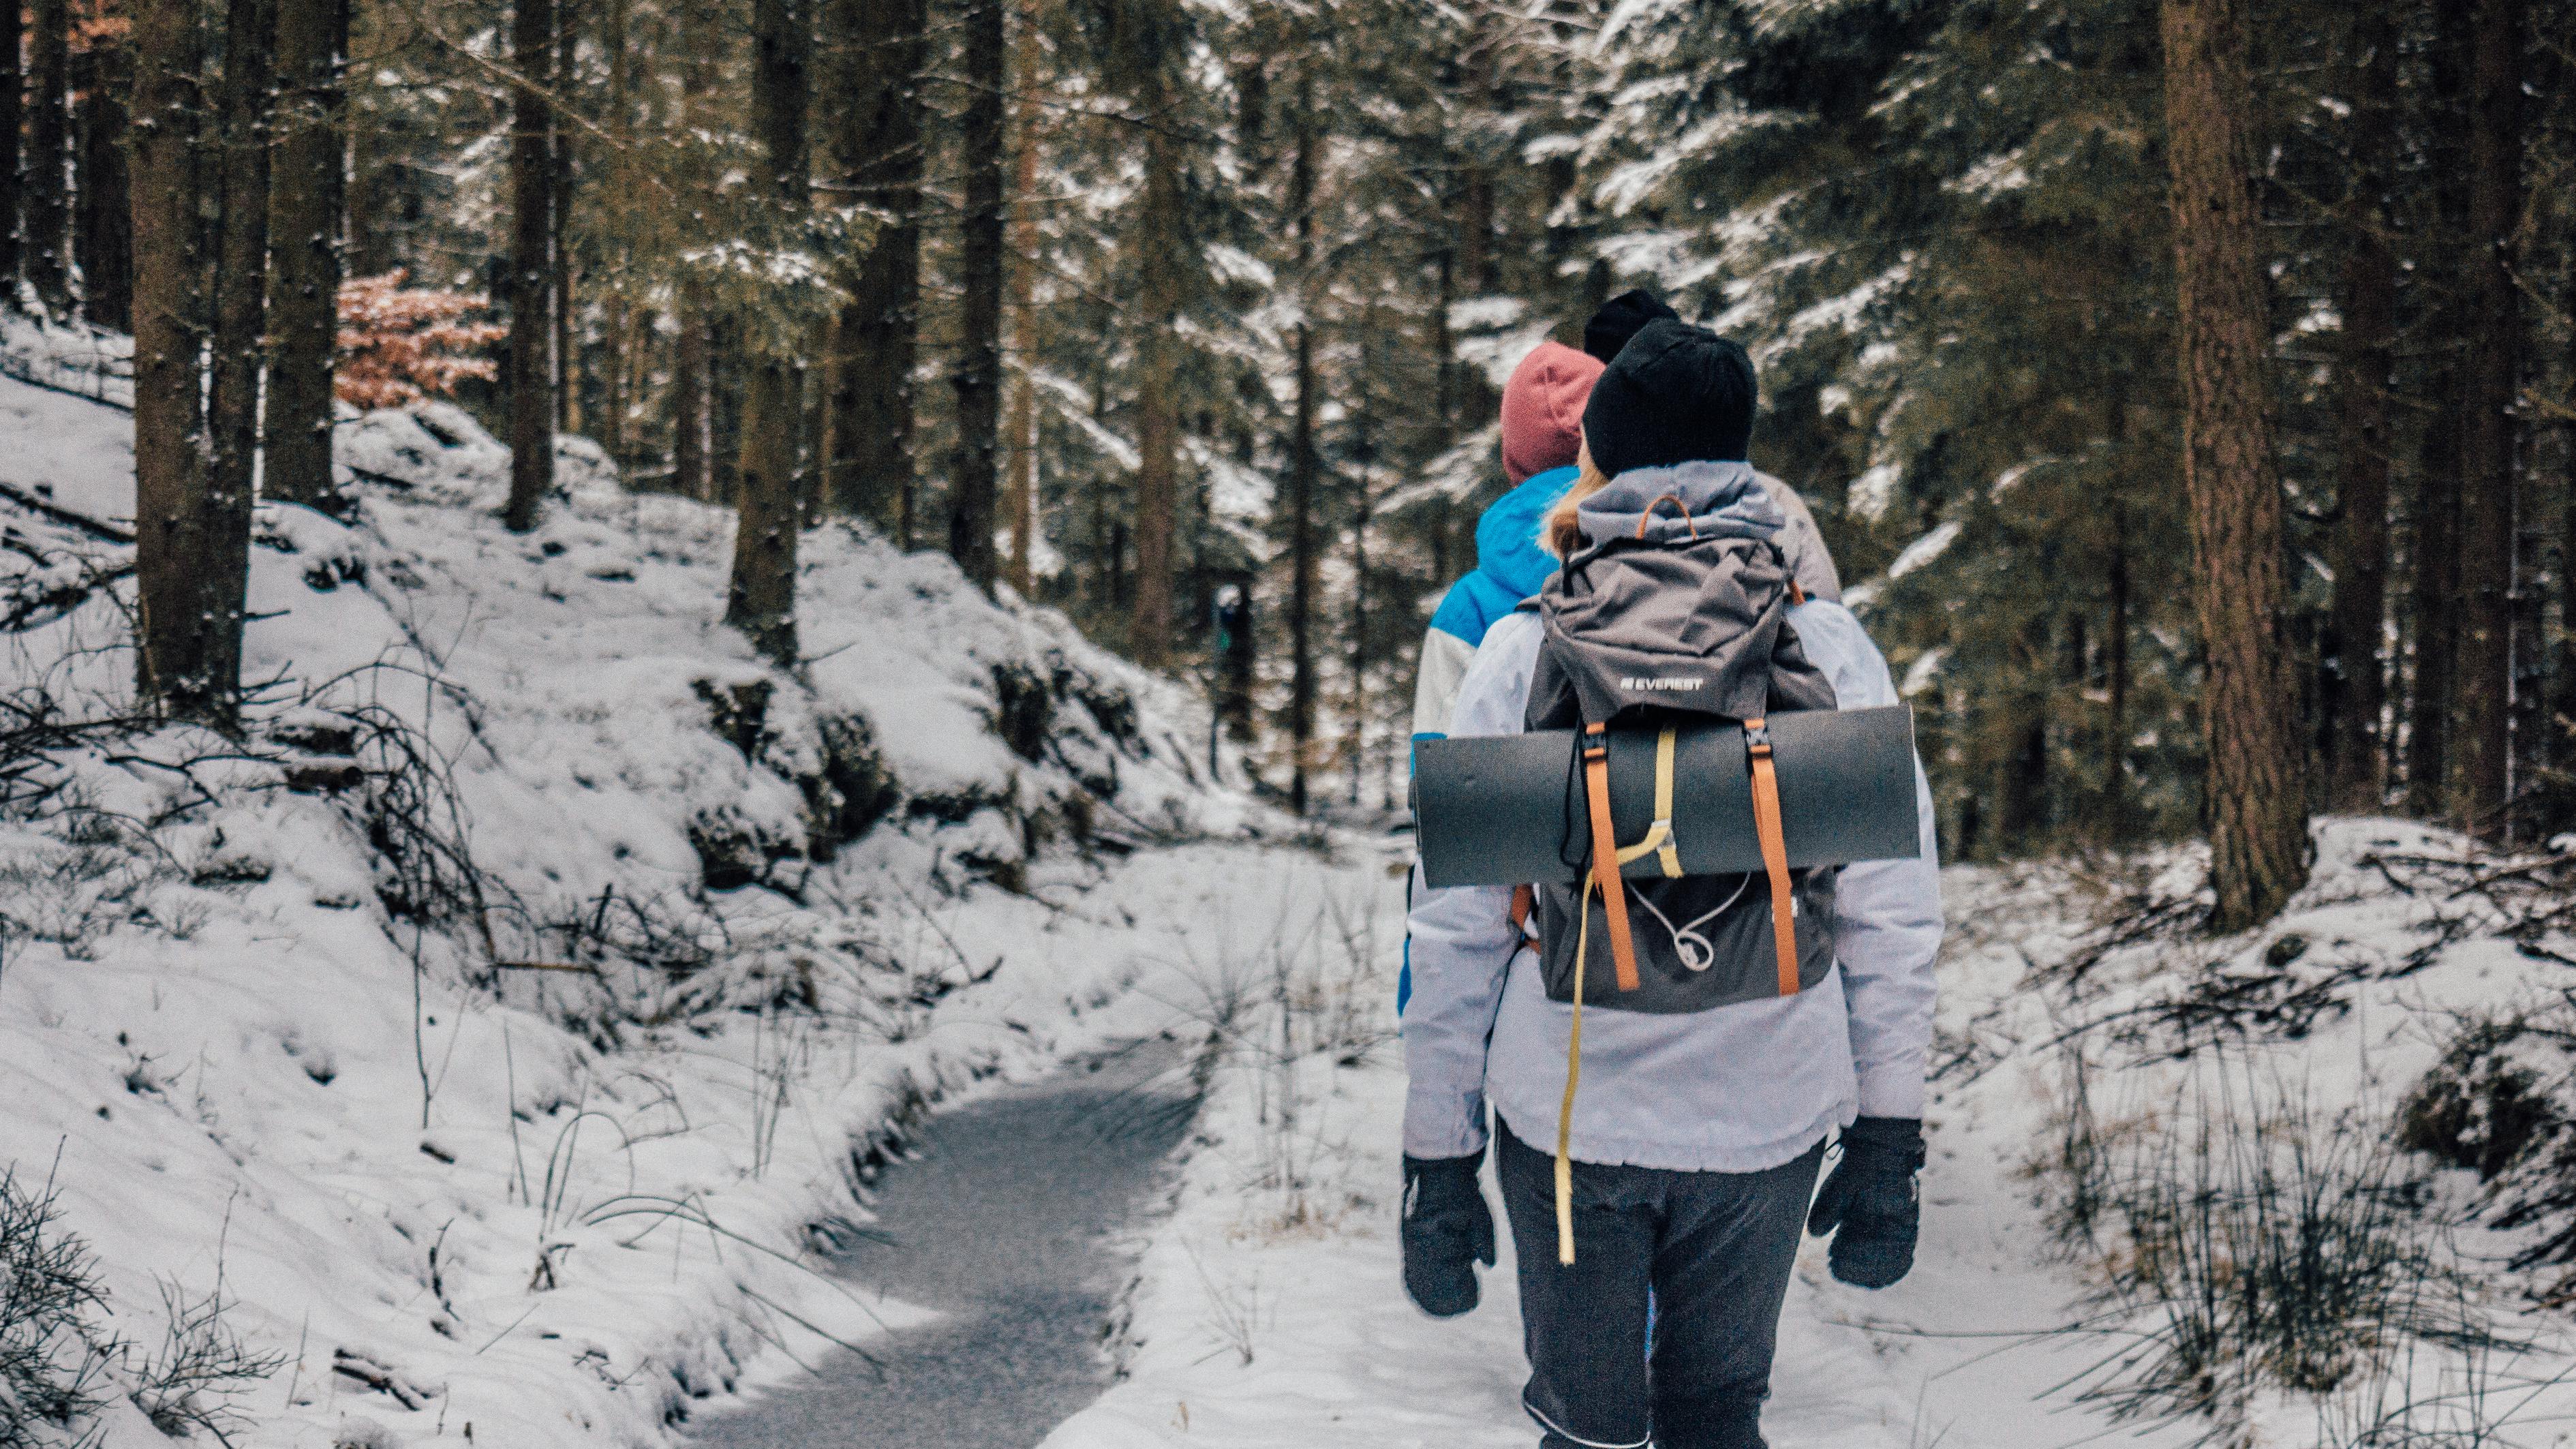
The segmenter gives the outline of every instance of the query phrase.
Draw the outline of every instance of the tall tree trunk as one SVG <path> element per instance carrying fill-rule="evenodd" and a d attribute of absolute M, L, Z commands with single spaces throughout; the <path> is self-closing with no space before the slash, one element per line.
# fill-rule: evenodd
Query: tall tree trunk
<path fill-rule="evenodd" d="M 1136 98 L 1145 121 L 1144 198 L 1137 224 L 1141 301 L 1137 337 L 1139 381 L 1137 439 L 1140 454 L 1134 503 L 1135 581 L 1129 641 L 1131 655 L 1146 668 L 1162 668 L 1170 656 L 1173 604 L 1171 587 L 1176 516 L 1178 423 L 1176 326 L 1178 321 L 1185 236 L 1178 148 L 1168 110 L 1170 80 L 1160 60 L 1145 70 Z"/>
<path fill-rule="evenodd" d="M 957 409 L 958 451 L 949 493 L 948 549 L 970 580 L 989 593 L 998 574 L 994 536 L 998 471 L 1006 215 L 1006 166 L 1007 6 L 1004 0 L 978 0 L 965 19 L 964 64 L 968 99 L 960 129 L 964 200 L 960 271 L 961 294 L 959 355 L 952 377 Z"/>
<path fill-rule="evenodd" d="M 2461 360 L 2458 411 L 2462 578 L 2460 656 L 2455 682 L 2451 817 L 2461 827 L 2499 836 L 2507 829 L 2512 779 L 2510 742 L 2515 530 L 2514 408 L 2520 355 L 2520 308 L 2512 272 L 2512 238 L 2521 213 L 2521 72 L 2528 0 L 2477 0 L 2473 29 L 2468 157 L 2469 202 L 2463 298 L 2468 345 Z"/>
<path fill-rule="evenodd" d="M 827 493 L 836 509 L 872 519 L 894 533 L 901 547 L 913 546 L 913 373 L 917 361 L 922 240 L 923 111 L 919 80 L 927 49 L 925 0 L 835 0 L 837 32 L 847 49 L 849 72 L 834 161 L 854 200 L 886 217 L 858 256 L 837 321 L 831 398 L 833 453 L 827 464 Z"/>
<path fill-rule="evenodd" d="M 2105 641 L 2106 708 L 2105 715 L 2105 835 L 2114 842 L 2128 839 L 2130 802 L 2126 759 L 2132 737 L 2129 719 L 2130 675 L 2129 638 L 2131 630 L 2132 592 L 2129 534 L 2125 502 L 2115 496 L 2112 500 L 2112 552 L 2108 568 L 2109 612 Z"/>
<path fill-rule="evenodd" d="M 554 428 L 558 433 L 580 432 L 579 360 L 573 337 L 575 297 L 570 239 L 577 159 L 576 131 L 563 111 L 575 90 L 578 31 L 577 0 L 556 0 L 553 76 L 559 95 L 556 104 L 548 107 L 549 151 L 553 173 L 548 193 L 552 204 L 549 294 L 551 378 L 555 401 Z"/>
<path fill-rule="evenodd" d="M 509 491 L 503 517 L 505 526 L 516 533 L 533 530 L 554 480 L 555 411 L 552 358 L 554 167 L 550 144 L 552 121 L 547 92 L 553 85 L 555 0 L 514 0 L 510 60 L 522 83 L 514 90 L 508 173 L 512 199 L 512 236 L 509 263 L 509 332 L 506 386 L 512 459 Z"/>
<path fill-rule="evenodd" d="M 91 323 L 130 333 L 133 287 L 128 101 L 132 85 L 129 48 L 121 44 L 92 44 L 73 58 L 73 94 L 79 98 L 74 115 L 73 172 L 78 181 L 74 199 L 71 258 L 78 274 L 82 313 Z M 213 254 L 212 226 L 201 216 L 200 255 Z M 201 180 L 201 189 L 210 193 L 220 188 L 210 175 Z"/>
<path fill-rule="evenodd" d="M 631 304 L 629 290 L 633 282 L 631 248 L 621 237 L 611 254 L 612 275 L 603 302 L 606 349 L 603 415 L 599 425 L 602 446 L 622 472 L 630 462 L 631 361 L 638 349 L 633 333 L 634 320 L 642 311 Z M 603 163 L 610 196 L 623 198 L 634 177 L 628 160 L 632 142 L 633 76 L 629 30 L 630 0 L 605 0 L 600 45 L 608 65 L 608 132 L 611 143 Z"/>
<path fill-rule="evenodd" d="M 23 257 L 21 241 L 25 204 L 24 148 L 23 143 L 25 6 L 12 3 L 0 8 L 0 61 L 0 306 L 14 306 Z"/>
<path fill-rule="evenodd" d="M 2270 409 L 2268 322 L 2246 126 L 2255 109 L 2247 72 L 2247 39 L 2241 0 L 2161 0 L 2165 107 L 2179 290 L 2180 364 L 2185 413 L 2185 470 L 2195 555 L 2194 596 L 2206 666 L 2201 702 L 2209 760 L 2207 812 L 2213 845 L 2214 929 L 2235 932 L 2272 917 L 2306 880 L 2310 862 L 2303 755 L 2295 716 L 2297 697 L 2286 649 L 2283 508 Z"/>
<path fill-rule="evenodd" d="M 70 307 L 69 86 L 69 0 L 31 0 L 29 117 L 27 126 L 25 274 L 41 305 L 56 313 L 67 313 Z"/>
<path fill-rule="evenodd" d="M 1318 384 L 1312 338 L 1313 268 L 1313 195 L 1316 142 L 1310 79 L 1301 72 L 1298 86 L 1290 190 L 1290 223 L 1296 237 L 1297 286 L 1301 303 L 1295 326 L 1295 393 L 1289 463 L 1288 525 L 1291 572 L 1289 606 L 1291 680 L 1288 726 L 1292 759 L 1291 809 L 1302 816 L 1308 808 L 1310 755 L 1314 733 L 1317 687 L 1313 631 L 1318 565 L 1313 517 L 1319 472 L 1315 435 Z"/>
<path fill-rule="evenodd" d="M 268 204 L 268 120 L 273 84 L 268 68 L 273 42 L 270 0 L 228 0 L 223 40 L 224 66 L 218 123 L 221 205 L 216 266 L 208 429 L 211 447 L 203 509 L 205 567 L 219 577 L 245 581 L 259 433 L 259 398 L 263 371 Z M 216 633 L 230 657 L 216 661 L 217 678 L 239 678 L 239 624 Z M 245 597 L 237 585 L 217 603 L 238 619 Z"/>
<path fill-rule="evenodd" d="M 2383 809 L 2386 789 L 2380 733 L 2386 695 L 2382 657 L 2389 571 L 2390 416 L 2397 277 L 2385 200 L 2396 143 L 2398 33 L 2392 6 L 2371 3 L 2360 8 L 2351 41 L 2349 148 L 2351 193 L 2342 215 L 2346 249 L 2342 272 L 2343 341 L 2335 378 L 2340 397 L 2339 523 L 2333 541 L 2334 590 L 2330 622 L 2331 756 L 2330 808 L 2363 815 Z"/>
<path fill-rule="evenodd" d="M 749 361 L 740 436 L 736 539 L 726 621 L 744 632 L 760 652 L 784 668 L 796 665 L 798 646 L 794 608 L 798 542 L 804 510 L 795 472 L 800 405 L 793 361 L 755 337 Z M 759 139 L 754 166 L 756 188 L 775 199 L 783 218 L 801 217 L 807 201 L 807 77 L 811 38 L 799 0 L 754 0 L 753 122 Z"/>
<path fill-rule="evenodd" d="M 2449 807 L 2454 728 L 2451 714 L 2460 640 L 2462 563 L 2456 383 L 2460 375 L 2457 355 L 2468 347 L 2460 292 L 2465 263 L 2459 242 L 2467 227 L 2466 158 L 2455 142 L 2467 129 L 2466 106 L 2470 8 L 2464 4 L 2432 5 L 2435 33 L 2428 54 L 2430 81 L 2422 118 L 2436 222 L 2414 245 L 2412 274 L 2432 296 L 2422 330 L 2427 340 L 2422 394 L 2440 404 L 2427 410 L 2419 441 L 2411 564 L 2413 669 L 2407 705 L 2406 800 L 2410 815 L 2440 819 Z"/>
<path fill-rule="evenodd" d="M 1005 576 L 1024 599 L 1033 593 L 1032 560 L 1039 525 L 1037 416 L 1032 373 L 1039 361 L 1039 320 L 1034 298 L 1042 241 L 1038 228 L 1036 194 L 1043 111 L 1034 92 L 1039 64 L 1036 17 L 1026 5 L 1021 11 L 1013 49 L 1013 68 L 1018 86 L 1013 146 L 1013 205 L 1009 244 L 1011 327 L 1019 365 L 1011 370 L 1007 426 L 1010 448 L 1005 507 L 1013 542 Z"/>
<path fill-rule="evenodd" d="M 680 284 L 671 394 L 674 426 L 673 489 L 684 496 L 711 502 L 715 496 L 712 477 L 710 317 L 702 283 L 690 276 Z"/>
<path fill-rule="evenodd" d="M 131 11 L 137 66 L 132 222 L 138 274 L 134 363 L 139 688 L 145 698 L 170 715 L 230 727 L 237 707 L 242 574 L 226 557 L 239 557 L 215 533 L 206 495 L 200 403 L 201 267 L 196 163 L 197 7 L 182 0 L 138 0 Z"/>
<path fill-rule="evenodd" d="M 273 349 L 267 386 L 263 490 L 271 498 L 321 507 L 332 499 L 332 429 L 338 292 L 343 271 L 337 218 L 344 118 L 341 0 L 275 0 L 277 105 L 271 166 L 269 330 Z"/>

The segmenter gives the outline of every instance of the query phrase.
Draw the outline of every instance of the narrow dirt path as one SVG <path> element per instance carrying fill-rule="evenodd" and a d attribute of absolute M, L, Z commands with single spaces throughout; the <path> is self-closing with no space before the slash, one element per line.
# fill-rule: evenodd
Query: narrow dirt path
<path fill-rule="evenodd" d="M 1114 1238 L 1145 1206 L 1161 1165 L 1188 1129 L 1197 1105 L 1182 1048 L 1157 1039 L 1074 1065 L 1056 1077 L 936 1115 L 916 1143 L 918 1158 L 889 1169 L 877 1187 L 872 1239 L 850 1253 L 846 1272 L 852 1284 L 939 1312 L 939 1319 L 868 1345 L 871 1359 L 840 1353 L 813 1378 L 767 1393 L 739 1411 L 708 1419 L 692 1438 L 707 1449 L 1028 1449 L 1108 1387 L 1111 1372 L 1101 1342 L 1131 1260 Z"/>

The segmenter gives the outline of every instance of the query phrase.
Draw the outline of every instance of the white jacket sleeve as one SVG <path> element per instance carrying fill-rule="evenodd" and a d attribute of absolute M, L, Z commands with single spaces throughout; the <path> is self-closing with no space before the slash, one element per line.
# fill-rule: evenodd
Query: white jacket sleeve
<path fill-rule="evenodd" d="M 1409 923 L 1413 994 L 1402 1021 L 1408 1084 L 1402 1147 L 1407 1155 L 1430 1159 L 1461 1157 L 1482 1151 L 1487 1141 L 1485 1082 L 1487 1048 L 1511 959 L 1520 947 L 1521 934 L 1511 921 L 1508 887 L 1422 888 L 1418 868 Z M 1516 613 L 1494 624 L 1464 675 L 1448 728 L 1453 738 L 1520 733 L 1540 635 L 1534 616 Z"/>
<path fill-rule="evenodd" d="M 1915 858 L 1857 863 L 1843 868 L 1836 889 L 1836 947 L 1848 1001 L 1850 1043 L 1858 1081 L 1858 1112 L 1865 1116 L 1916 1118 L 1923 1116 L 1936 993 L 1934 965 L 1944 930 L 1932 797 L 1919 758 L 1915 765 L 1921 853 Z M 1827 667 L 1841 708 L 1861 708 L 1900 703 L 1886 661 L 1850 612 L 1838 604 L 1814 603 L 1792 614 L 1802 640 L 1813 640 L 1812 657 Z"/>

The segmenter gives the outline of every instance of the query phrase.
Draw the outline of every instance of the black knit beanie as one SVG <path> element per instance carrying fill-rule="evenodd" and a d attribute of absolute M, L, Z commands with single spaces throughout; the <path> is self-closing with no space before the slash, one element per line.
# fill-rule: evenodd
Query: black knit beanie
<path fill-rule="evenodd" d="M 1627 470 L 1699 460 L 1744 460 L 1759 392 L 1753 366 L 1742 346 L 1707 330 L 1668 318 L 1649 321 L 1617 354 L 1594 385 L 1584 413 L 1583 428 L 1594 464 L 1611 478 Z"/>
<path fill-rule="evenodd" d="M 1634 289 L 1605 302 L 1584 325 L 1583 351 L 1606 363 L 1612 360 L 1632 337 L 1649 322 L 1659 318 L 1679 320 L 1673 309 L 1645 289 Z"/>

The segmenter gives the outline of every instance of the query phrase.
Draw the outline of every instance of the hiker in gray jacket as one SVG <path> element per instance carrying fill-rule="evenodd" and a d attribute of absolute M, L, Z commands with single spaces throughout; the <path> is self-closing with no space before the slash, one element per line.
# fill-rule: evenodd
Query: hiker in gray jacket
<path fill-rule="evenodd" d="M 1418 889 L 1410 918 L 1414 995 L 1406 1017 L 1404 1266 L 1408 1293 L 1435 1316 L 1466 1312 L 1478 1298 L 1475 1262 L 1494 1262 L 1492 1222 L 1478 1180 L 1493 1109 L 1499 1182 L 1515 1241 L 1530 1377 L 1523 1398 L 1550 1449 L 1658 1444 L 1665 1449 L 1757 1449 L 1780 1312 L 1802 1227 L 1836 1235 L 1829 1257 L 1835 1277 L 1865 1287 L 1889 1286 L 1911 1268 L 1941 908 L 1929 792 L 1917 764 L 1920 856 L 1844 866 L 1831 890 L 1833 968 L 1809 989 L 1679 1014 L 1617 1009 L 1603 999 L 1581 1017 L 1580 1089 L 1560 1139 L 1576 1007 L 1552 998 L 1509 888 Z M 1700 329 L 1658 320 L 1604 374 L 1585 409 L 1588 468 L 1549 522 L 1557 553 L 1649 531 L 1765 538 L 1787 522 L 1744 461 L 1753 408 L 1752 370 L 1741 349 Z M 1523 609 L 1491 627 L 1462 682 L 1450 733 L 1456 738 L 1522 732 L 1542 647 L 1541 614 Z M 1849 610 L 1810 596 L 1786 611 L 1786 627 L 1841 709 L 1896 703 L 1889 667 Z M 1568 1262 L 1560 1260 L 1557 1188 L 1549 1146 L 1561 1142 L 1570 1161 Z M 1811 1198 L 1828 1141 L 1839 1135 L 1840 1158 L 1821 1195 Z"/>

